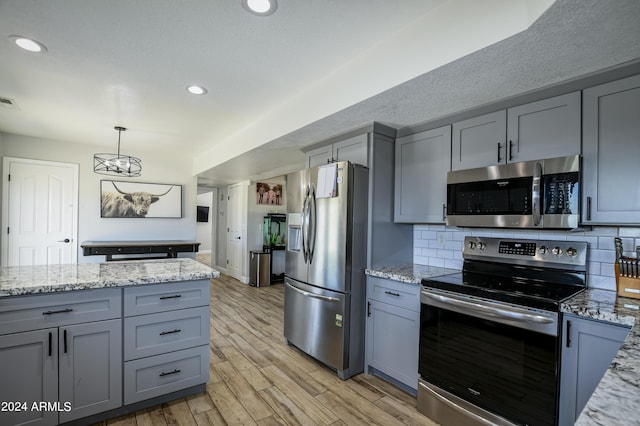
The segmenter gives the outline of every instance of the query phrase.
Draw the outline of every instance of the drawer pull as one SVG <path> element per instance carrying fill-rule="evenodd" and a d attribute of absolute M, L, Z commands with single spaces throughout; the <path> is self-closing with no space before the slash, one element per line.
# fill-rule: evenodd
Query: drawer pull
<path fill-rule="evenodd" d="M 50 315 L 62 313 L 68 313 L 73 311 L 73 309 L 71 308 L 67 308 L 65 309 L 54 311 L 48 311 L 41 313 L 44 315 Z"/>
<path fill-rule="evenodd" d="M 169 296 L 164 296 L 160 297 L 160 300 L 170 299 L 179 298 L 183 296 L 179 294 L 175 295 Z"/>
<path fill-rule="evenodd" d="M 393 292 L 389 291 L 385 291 L 385 295 L 386 294 L 398 297 L 401 295 L 398 293 Z"/>
<path fill-rule="evenodd" d="M 170 334 L 177 333 L 181 332 L 181 329 L 173 329 L 175 330 L 168 331 L 164 331 L 159 333 L 159 335 L 166 335 Z"/>
<path fill-rule="evenodd" d="M 182 371 L 179 369 L 175 369 L 172 371 L 159 373 L 159 377 L 163 377 L 166 376 L 180 373 Z"/>

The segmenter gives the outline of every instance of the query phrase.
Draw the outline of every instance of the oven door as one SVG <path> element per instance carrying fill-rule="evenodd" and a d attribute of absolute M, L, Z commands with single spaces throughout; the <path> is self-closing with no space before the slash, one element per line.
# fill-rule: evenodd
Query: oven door
<path fill-rule="evenodd" d="M 451 407 L 459 407 L 458 398 L 482 409 L 470 417 L 484 417 L 481 412 L 487 412 L 520 424 L 537 425 L 554 425 L 557 419 L 559 342 L 558 337 L 558 313 L 536 310 L 486 300 L 449 292 L 424 288 L 422 294 L 419 358 L 419 372 L 421 379 L 436 388 L 443 390 L 437 398 L 445 401 L 447 393 L 452 395 L 450 407 L 441 411 L 451 411 Z M 435 418 L 438 423 L 450 424 L 452 419 Z M 484 424 L 478 421 L 458 422 L 458 424 Z M 420 406 L 421 394 L 426 390 L 420 385 L 418 401 Z M 433 413 L 424 412 L 428 417 Z"/>

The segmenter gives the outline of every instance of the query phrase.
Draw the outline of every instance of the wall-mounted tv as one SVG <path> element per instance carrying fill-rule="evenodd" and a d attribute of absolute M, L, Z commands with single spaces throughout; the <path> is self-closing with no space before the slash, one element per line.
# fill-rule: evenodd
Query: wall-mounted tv
<path fill-rule="evenodd" d="M 197 206 L 197 222 L 208 222 L 209 212 L 209 207 L 207 206 Z"/>

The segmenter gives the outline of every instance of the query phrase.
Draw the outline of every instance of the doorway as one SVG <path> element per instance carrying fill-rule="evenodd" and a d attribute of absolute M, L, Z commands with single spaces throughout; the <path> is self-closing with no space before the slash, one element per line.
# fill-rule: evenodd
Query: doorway
<path fill-rule="evenodd" d="M 2 246 L 0 263 L 4 266 L 26 266 L 44 264 L 76 264 L 78 247 L 77 237 L 78 219 L 78 180 L 79 166 L 75 164 L 6 157 L 3 160 L 2 225 Z"/>

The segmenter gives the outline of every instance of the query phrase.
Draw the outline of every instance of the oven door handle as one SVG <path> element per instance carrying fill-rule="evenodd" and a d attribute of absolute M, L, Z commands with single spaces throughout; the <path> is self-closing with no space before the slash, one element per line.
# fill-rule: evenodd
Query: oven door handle
<path fill-rule="evenodd" d="M 502 322 L 541 325 L 551 325 L 558 320 L 551 317 L 529 313 L 516 307 L 496 306 L 488 302 L 480 303 L 451 296 L 447 296 L 423 290 L 422 291 L 422 302 L 429 305 L 484 319 Z"/>
<path fill-rule="evenodd" d="M 535 227 L 540 226 L 541 222 L 541 208 L 542 176 L 542 166 L 540 162 L 536 162 L 534 166 L 534 170 L 532 182 L 532 212 L 533 224 Z"/>

